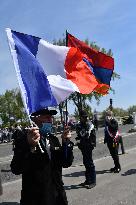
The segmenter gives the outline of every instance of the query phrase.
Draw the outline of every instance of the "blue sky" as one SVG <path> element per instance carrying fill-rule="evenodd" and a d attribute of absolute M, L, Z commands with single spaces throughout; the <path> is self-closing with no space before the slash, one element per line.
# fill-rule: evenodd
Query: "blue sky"
<path fill-rule="evenodd" d="M 53 0 L 48 1 L 42 0 L 20 0 L 22 1 L 14 0 L 1 0 L 0 11 L 0 94 L 4 94 L 6 90 L 12 89 L 18 86 L 13 64 L 9 51 L 5 29 L 8 27 L 14 30 L 38 36 L 50 42 L 54 39 L 62 38 L 66 29 L 72 34 L 81 40 L 88 38 L 91 41 L 95 41 L 98 46 L 108 49 L 112 49 L 115 60 L 115 70 L 121 77 L 121 79 L 110 83 L 114 90 L 115 88 L 115 94 L 110 94 L 103 97 L 98 107 L 95 101 L 92 102 L 92 108 L 102 112 L 109 104 L 109 99 L 113 98 L 113 106 L 127 109 L 129 106 L 136 105 L 135 85 L 136 81 L 136 56 L 136 14 L 135 10 L 136 6 L 136 1 L 132 0 L 77 0 L 71 0 L 67 1 L 61 0 L 57 1 Z M 70 107 L 71 112 L 74 110 Z"/>

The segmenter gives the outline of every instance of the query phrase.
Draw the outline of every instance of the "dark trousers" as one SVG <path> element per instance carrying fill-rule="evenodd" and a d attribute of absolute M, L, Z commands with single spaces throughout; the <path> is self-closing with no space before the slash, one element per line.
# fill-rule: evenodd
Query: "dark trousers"
<path fill-rule="evenodd" d="M 0 174 L 0 197 L 3 193 L 3 191 L 1 178 L 1 172 Z"/>
<path fill-rule="evenodd" d="M 92 150 L 94 150 L 89 147 L 86 147 L 86 149 L 82 149 L 81 151 L 83 156 L 83 163 L 85 167 L 86 170 L 85 173 L 86 182 L 89 184 L 94 183 L 96 183 L 96 174 L 95 167 L 92 157 Z"/>
<path fill-rule="evenodd" d="M 114 164 L 116 168 L 121 168 L 119 161 L 118 150 L 118 146 L 113 147 L 113 143 L 112 142 L 108 142 L 107 145 L 109 150 L 114 162 Z"/>
<path fill-rule="evenodd" d="M 120 146 L 121 144 L 121 149 L 123 155 L 125 152 L 123 141 L 122 136 L 120 136 L 119 141 Z"/>

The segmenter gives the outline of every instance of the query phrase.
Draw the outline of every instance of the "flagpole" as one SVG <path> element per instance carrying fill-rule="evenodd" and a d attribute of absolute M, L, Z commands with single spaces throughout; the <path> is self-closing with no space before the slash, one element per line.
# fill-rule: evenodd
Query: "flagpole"
<path fill-rule="evenodd" d="M 65 44 L 67 48 L 68 46 L 68 31 L 66 29 L 66 43 Z"/>
<path fill-rule="evenodd" d="M 68 123 L 68 116 L 67 103 L 67 98 L 65 102 L 66 102 L 66 123 L 65 121 L 67 127 Z M 66 29 L 66 48 L 68 45 L 68 33 Z"/>
<path fill-rule="evenodd" d="M 67 107 L 68 109 L 67 104 L 67 98 L 66 100 L 66 127 L 68 124 L 68 110 Z"/>
<path fill-rule="evenodd" d="M 64 101 L 66 102 L 65 107 L 66 105 L 66 122 L 65 123 L 67 127 L 68 125 L 68 112 L 67 99 Z M 67 152 L 68 146 L 68 140 L 66 140 L 65 149 L 65 156 L 67 159 L 67 154 L 68 150 Z M 66 46 L 68 46 L 68 33 L 66 29 L 66 44 L 65 42 Z M 69 132 L 70 137 L 71 136 L 71 132 Z"/>

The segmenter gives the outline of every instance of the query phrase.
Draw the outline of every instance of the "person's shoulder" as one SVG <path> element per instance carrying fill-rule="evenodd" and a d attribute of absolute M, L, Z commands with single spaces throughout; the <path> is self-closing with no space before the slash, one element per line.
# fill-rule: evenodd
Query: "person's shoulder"
<path fill-rule="evenodd" d="M 25 129 L 20 130 L 22 129 L 16 129 L 13 134 L 13 138 L 15 139 L 22 138 L 20 137 L 26 136 L 27 132 L 27 130 Z"/>
<path fill-rule="evenodd" d="M 48 136 L 49 138 L 56 139 L 57 137 L 58 136 L 52 133 L 49 133 Z"/>
<path fill-rule="evenodd" d="M 112 129 L 118 129 L 118 121 L 117 123 L 116 118 L 115 120 L 114 118 L 109 121 L 109 126 L 108 127 Z"/>
<path fill-rule="evenodd" d="M 59 141 L 58 136 L 52 133 L 49 133 L 49 139 L 51 139 L 55 141 Z"/>
<path fill-rule="evenodd" d="M 28 145 L 27 138 L 27 130 L 23 129 L 24 130 L 19 130 L 17 129 L 13 134 L 13 143 L 16 148 L 21 148 L 22 149 L 24 147 L 26 149 Z"/>
<path fill-rule="evenodd" d="M 113 118 L 109 121 L 113 124 L 118 124 L 117 120 L 114 118 Z"/>

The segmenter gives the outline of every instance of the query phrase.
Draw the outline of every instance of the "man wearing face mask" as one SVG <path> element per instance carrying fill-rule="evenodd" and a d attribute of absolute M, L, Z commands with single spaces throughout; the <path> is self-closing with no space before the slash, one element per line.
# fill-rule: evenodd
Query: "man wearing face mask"
<path fill-rule="evenodd" d="M 11 164 L 11 169 L 13 173 L 17 175 L 22 173 L 22 185 L 21 198 L 20 205 L 68 205 L 66 194 L 63 186 L 62 175 L 62 167 L 68 168 L 67 167 L 71 166 L 73 159 L 73 155 L 72 148 L 73 150 L 73 145 L 69 138 L 69 130 L 65 127 L 62 137 L 62 146 L 57 137 L 51 133 L 52 127 L 52 116 L 57 114 L 56 110 L 43 109 L 32 114 L 31 117 L 32 121 L 38 126 L 33 127 L 26 131 L 26 130 L 17 134 L 15 138 L 14 145 L 14 155 Z M 44 152 L 43 154 L 39 147 L 39 143 Z"/>

